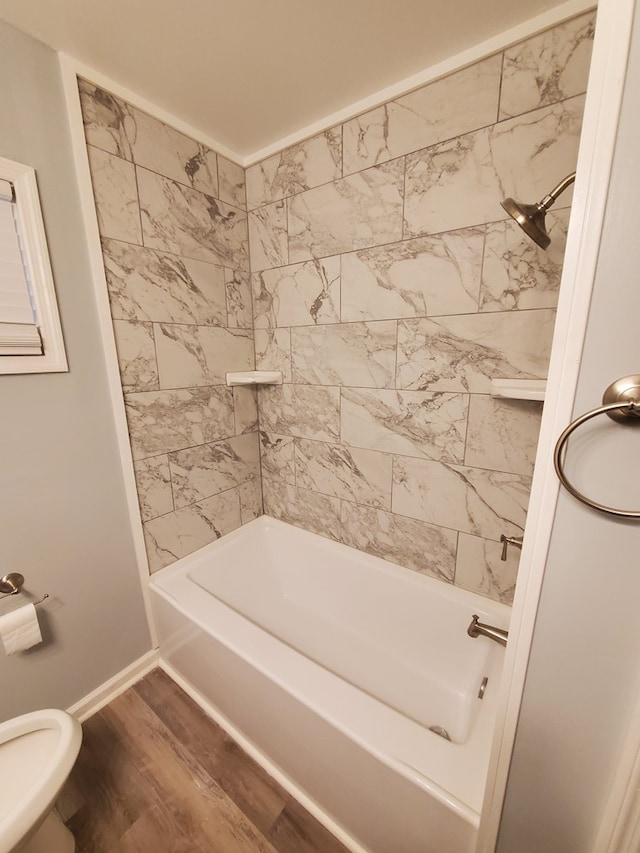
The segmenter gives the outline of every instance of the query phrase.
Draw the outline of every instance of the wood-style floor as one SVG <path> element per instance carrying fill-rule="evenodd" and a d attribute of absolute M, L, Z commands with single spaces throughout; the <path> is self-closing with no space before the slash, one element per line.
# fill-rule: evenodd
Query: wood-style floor
<path fill-rule="evenodd" d="M 75 836 L 77 853 L 197 853 L 347 853 L 346 849 L 275 782 L 161 670 L 155 670 L 83 724 L 84 736 L 79 758 L 60 803 L 61 811 Z"/>

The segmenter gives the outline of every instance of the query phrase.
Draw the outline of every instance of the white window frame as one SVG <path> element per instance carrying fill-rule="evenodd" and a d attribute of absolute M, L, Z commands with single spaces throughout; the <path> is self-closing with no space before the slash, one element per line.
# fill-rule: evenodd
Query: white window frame
<path fill-rule="evenodd" d="M 0 157 L 0 178 L 13 183 L 16 200 L 16 214 L 21 238 L 29 267 L 38 326 L 43 345 L 44 354 L 14 356 L 10 355 L 0 356 L 0 374 L 11 374 L 57 372 L 67 372 L 68 367 L 59 313 L 36 180 L 35 171 L 32 167 Z"/>

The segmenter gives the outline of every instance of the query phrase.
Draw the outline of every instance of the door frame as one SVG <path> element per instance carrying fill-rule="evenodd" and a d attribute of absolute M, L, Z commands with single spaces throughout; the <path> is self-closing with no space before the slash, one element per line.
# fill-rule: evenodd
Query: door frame
<path fill-rule="evenodd" d="M 596 30 L 583 121 L 574 194 L 563 269 L 544 409 L 538 446 L 528 514 L 529 522 L 525 534 L 512 613 L 509 642 L 506 650 L 496 723 L 476 853 L 493 853 L 496 845 L 544 573 L 559 491 L 559 483 L 553 467 L 553 450 L 558 436 L 572 417 L 581 358 L 597 264 L 625 80 L 634 13 L 635 0 L 601 0 L 598 9 Z M 609 813 L 619 814 L 629 790 L 621 785 L 618 800 L 609 804 Z M 626 773 L 627 784 L 634 775 Z"/>

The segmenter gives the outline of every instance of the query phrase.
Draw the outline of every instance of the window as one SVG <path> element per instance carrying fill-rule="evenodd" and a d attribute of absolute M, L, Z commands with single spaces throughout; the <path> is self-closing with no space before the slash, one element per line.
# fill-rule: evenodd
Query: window
<path fill-rule="evenodd" d="M 0 374 L 63 371 L 68 369 L 66 359 L 35 175 L 33 168 L 0 157 Z"/>

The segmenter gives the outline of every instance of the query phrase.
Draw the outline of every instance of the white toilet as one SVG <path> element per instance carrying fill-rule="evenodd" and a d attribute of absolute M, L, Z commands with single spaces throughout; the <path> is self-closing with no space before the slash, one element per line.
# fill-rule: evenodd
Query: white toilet
<path fill-rule="evenodd" d="M 79 722 L 63 711 L 48 709 L 25 714 L 0 724 L 0 853 L 73 853 L 75 846 L 73 837 L 52 808 L 77 758 L 82 738 L 82 730 Z"/>

